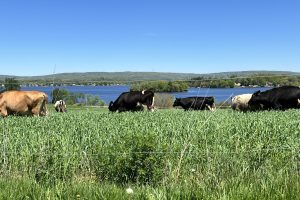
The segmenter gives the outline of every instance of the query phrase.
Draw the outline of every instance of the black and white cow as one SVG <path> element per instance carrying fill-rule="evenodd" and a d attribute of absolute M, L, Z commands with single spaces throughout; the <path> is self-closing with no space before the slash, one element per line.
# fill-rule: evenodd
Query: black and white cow
<path fill-rule="evenodd" d="M 285 110 L 291 108 L 299 108 L 300 90 L 300 88 L 295 86 L 284 86 L 275 88 L 262 92 L 258 91 L 254 93 L 248 103 L 250 106 L 253 105 L 263 105 L 264 110 L 265 109 L 276 109 Z"/>
<path fill-rule="evenodd" d="M 180 98 L 176 98 L 174 102 L 173 107 L 177 106 L 181 106 L 184 110 L 191 110 L 189 109 L 198 110 L 203 110 L 207 109 L 212 111 L 216 110 L 215 109 L 214 97 L 210 96 L 208 97 L 194 97 Z"/>
<path fill-rule="evenodd" d="M 121 112 L 126 111 L 139 111 L 143 110 L 143 106 L 141 105 L 146 105 L 149 111 L 153 111 L 154 109 L 154 92 L 153 92 L 149 90 L 144 90 L 142 91 L 135 91 L 125 92 L 120 95 L 115 101 L 111 101 L 109 105 L 109 110 L 113 112 L 117 111 Z"/>
<path fill-rule="evenodd" d="M 54 105 L 56 111 L 59 112 L 66 112 L 67 111 L 66 106 L 66 104 L 64 100 L 58 100 Z"/>

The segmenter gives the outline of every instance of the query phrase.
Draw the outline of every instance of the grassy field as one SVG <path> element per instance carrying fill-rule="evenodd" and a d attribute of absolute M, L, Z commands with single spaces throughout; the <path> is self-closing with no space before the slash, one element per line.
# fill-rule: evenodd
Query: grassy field
<path fill-rule="evenodd" d="M 0 199 L 299 199 L 300 185 L 300 154 L 300 110 L 243 113 L 225 110 L 194 112 L 185 112 L 181 110 L 157 110 L 152 113 L 148 112 L 126 113 L 109 113 L 107 109 L 70 107 L 68 113 L 56 113 L 52 110 L 48 117 L 8 117 L 0 120 Z M 133 189 L 133 194 L 127 194 L 125 189 L 129 187 Z"/>

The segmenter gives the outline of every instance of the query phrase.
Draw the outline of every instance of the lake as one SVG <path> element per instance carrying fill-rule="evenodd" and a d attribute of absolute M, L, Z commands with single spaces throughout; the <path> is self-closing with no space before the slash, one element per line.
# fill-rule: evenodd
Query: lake
<path fill-rule="evenodd" d="M 46 86 L 22 87 L 21 90 L 36 90 L 45 92 L 49 97 L 49 102 L 51 99 L 51 91 L 56 88 L 65 89 L 71 92 L 79 92 L 85 94 L 90 94 L 99 96 L 107 105 L 111 101 L 113 101 L 123 92 L 129 91 L 129 86 L 121 85 L 114 86 L 59 86 L 61 87 Z M 169 93 L 173 96 L 179 98 L 193 96 L 214 96 L 217 103 L 226 101 L 230 101 L 231 97 L 239 94 L 252 93 L 258 90 L 265 91 L 271 88 L 262 88 L 256 87 L 258 88 L 191 88 L 186 92 L 177 92 Z"/>

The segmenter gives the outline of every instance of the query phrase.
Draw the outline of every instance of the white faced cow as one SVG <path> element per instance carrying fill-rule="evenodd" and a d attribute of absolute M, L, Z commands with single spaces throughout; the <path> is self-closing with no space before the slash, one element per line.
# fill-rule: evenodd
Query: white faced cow
<path fill-rule="evenodd" d="M 9 115 L 27 115 L 44 116 L 48 114 L 46 105 L 48 101 L 48 97 L 44 92 L 34 91 L 7 91 L 0 94 L 0 114 L 4 117 L 5 117 Z"/>
<path fill-rule="evenodd" d="M 65 101 L 61 100 L 58 100 L 54 105 L 56 111 L 59 112 L 66 112 L 67 111 L 66 106 L 66 105 Z"/>
<path fill-rule="evenodd" d="M 249 104 L 248 103 L 252 96 L 252 94 L 240 94 L 242 95 L 237 95 L 232 98 L 231 100 L 232 102 L 231 101 L 231 106 L 233 110 L 242 111 L 246 111 L 250 110 Z"/>

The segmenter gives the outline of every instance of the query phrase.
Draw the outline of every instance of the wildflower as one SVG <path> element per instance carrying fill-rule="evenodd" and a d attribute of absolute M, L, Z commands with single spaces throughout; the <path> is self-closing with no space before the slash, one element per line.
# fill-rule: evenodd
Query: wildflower
<path fill-rule="evenodd" d="M 128 194 L 132 194 L 133 192 L 133 191 L 130 187 L 126 189 L 126 193 Z"/>

